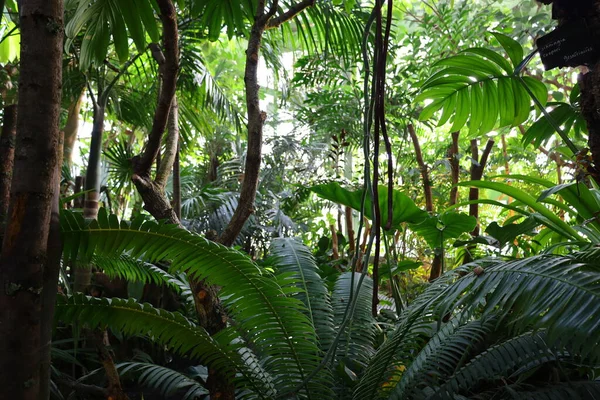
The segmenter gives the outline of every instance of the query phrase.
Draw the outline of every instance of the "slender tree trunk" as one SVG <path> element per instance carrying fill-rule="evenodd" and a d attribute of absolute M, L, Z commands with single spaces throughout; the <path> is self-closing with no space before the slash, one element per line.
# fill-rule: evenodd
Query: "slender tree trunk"
<path fill-rule="evenodd" d="M 429 212 L 433 212 L 433 199 L 430 179 L 427 165 L 425 163 L 422 154 L 421 148 L 413 125 L 409 124 L 407 128 L 413 143 L 415 151 L 415 155 L 417 163 L 421 172 L 423 183 L 423 188 L 425 197 L 426 205 L 426 210 Z"/>
<path fill-rule="evenodd" d="M 489 139 L 482 154 L 481 158 L 479 158 L 478 143 L 476 139 L 471 141 L 471 154 L 472 158 L 471 171 L 471 180 L 474 181 L 481 180 L 486 166 L 489 155 L 495 142 Z M 478 219 L 477 225 L 471 233 L 474 238 L 480 235 L 479 216 L 479 208 L 477 203 L 470 204 L 470 215 Z M 475 201 L 479 199 L 479 188 L 471 188 L 469 194 L 469 201 Z"/>
<path fill-rule="evenodd" d="M 0 261 L 0 355 L 0 399 L 39 400 L 46 383 L 41 381 L 48 373 L 41 374 L 45 345 L 42 340 L 48 337 L 47 332 L 42 333 L 44 286 L 44 274 L 49 266 L 48 242 L 52 212 L 52 204 L 57 192 L 56 177 L 60 172 L 60 144 L 59 123 L 61 96 L 63 29 L 63 4 L 61 0 L 23 0 L 20 4 L 21 55 L 16 146 L 18 150 L 15 157 L 8 219 Z"/>
<path fill-rule="evenodd" d="M 72 163 L 72 154 L 77 138 L 79 129 L 80 113 L 85 91 L 83 89 L 78 98 L 69 106 L 67 120 L 63 129 L 64 135 L 64 142 L 63 157 L 64 163 L 71 167 Z"/>
<path fill-rule="evenodd" d="M 177 151 L 173 165 L 173 180 L 172 178 L 173 185 L 173 199 L 172 206 L 177 218 L 181 221 L 181 186 L 180 177 L 181 179 L 180 170 L 180 145 L 178 141 Z"/>
<path fill-rule="evenodd" d="M 0 138 L 0 241 L 2 239 L 7 219 L 8 208 L 10 199 L 10 192 L 13 168 L 17 117 L 17 104 L 4 107 L 3 123 L 2 132 Z"/>
<path fill-rule="evenodd" d="M 450 193 L 450 205 L 454 205 L 458 203 L 458 189 L 457 185 L 459 181 L 460 166 L 459 163 L 459 146 L 458 142 L 460 131 L 455 131 L 457 132 L 452 132 L 452 144 L 448 153 L 448 159 L 450 164 L 451 170 L 451 181 L 453 186 Z"/>
<path fill-rule="evenodd" d="M 95 106 L 89 157 L 85 180 L 85 190 L 89 191 L 86 195 L 83 214 L 85 218 L 94 219 L 97 217 L 100 188 L 100 163 L 102 151 L 102 143 L 104 129 L 105 109 L 103 104 L 99 103 Z"/>

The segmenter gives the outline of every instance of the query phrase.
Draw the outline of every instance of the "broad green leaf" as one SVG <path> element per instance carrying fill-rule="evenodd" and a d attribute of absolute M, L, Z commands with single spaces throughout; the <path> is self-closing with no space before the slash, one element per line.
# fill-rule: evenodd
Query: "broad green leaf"
<path fill-rule="evenodd" d="M 455 93 L 450 96 L 449 96 L 444 104 L 444 106 L 442 114 L 438 122 L 438 126 L 441 126 L 445 124 L 453 114 L 455 110 L 456 104 L 457 94 Z M 421 117 L 420 115 L 420 119 L 421 121 Z"/>
<path fill-rule="evenodd" d="M 515 68 L 520 64 L 524 57 L 524 52 L 522 46 L 518 42 L 511 38 L 501 33 L 497 32 L 491 32 L 505 50 L 512 62 L 512 63 Z"/>
<path fill-rule="evenodd" d="M 457 238 L 463 233 L 472 231 L 475 227 L 477 223 L 476 218 L 462 213 L 452 212 L 447 212 L 437 216 L 430 216 L 424 221 L 418 224 L 411 224 L 410 228 L 424 239 L 431 248 L 442 248 L 446 240 Z"/>
<path fill-rule="evenodd" d="M 500 127 L 509 126 L 512 124 L 515 119 L 515 96 L 513 91 L 511 79 L 509 78 L 499 78 L 498 81 L 498 92 L 500 123 Z"/>
<path fill-rule="evenodd" d="M 525 122 L 528 118 L 531 110 L 531 102 L 530 97 L 526 91 L 518 81 L 513 79 L 511 80 L 515 101 L 515 117 L 512 123 L 512 126 L 516 126 L 520 125 Z"/>
<path fill-rule="evenodd" d="M 501 249 L 505 245 L 514 241 L 515 238 L 523 234 L 530 233 L 541 223 L 532 218 L 528 217 L 523 222 L 501 226 L 495 221 L 488 225 L 485 231 L 500 242 Z"/>
<path fill-rule="evenodd" d="M 403 222 L 415 223 L 419 223 L 428 217 L 427 212 L 418 208 L 410 198 L 398 190 L 393 190 L 393 197 L 392 229 L 400 229 Z M 337 182 L 329 182 L 331 183 L 317 185 L 309 188 L 320 197 L 352 208 L 360 212 L 364 190 L 359 190 L 351 191 L 344 188 Z M 388 192 L 386 186 L 379 186 L 379 200 L 381 212 L 382 226 L 386 223 L 388 215 L 388 208 L 387 204 Z M 367 194 L 365 205 L 365 214 L 369 219 L 373 219 L 372 202 Z"/>
<path fill-rule="evenodd" d="M 492 190 L 502 193 L 521 202 L 547 219 L 549 223 L 548 227 L 554 230 L 568 238 L 573 240 L 580 241 L 584 240 L 574 229 L 541 203 L 538 202 L 536 198 L 524 191 L 509 185 L 503 183 L 486 181 L 470 181 L 458 183 L 458 186 L 468 186 Z"/>
<path fill-rule="evenodd" d="M 479 55 L 484 57 L 494 62 L 505 71 L 509 75 L 513 73 L 514 68 L 512 68 L 509 62 L 501 55 L 487 48 L 475 47 L 476 48 L 471 48 L 464 51 L 466 53 L 471 53 Z"/>
<path fill-rule="evenodd" d="M 491 131 L 495 126 L 498 119 L 499 108 L 498 101 L 498 90 L 495 82 L 491 80 L 483 81 L 482 93 L 484 112 L 484 116 L 480 128 L 480 134 L 485 134 Z"/>
<path fill-rule="evenodd" d="M 532 77 L 526 76 L 522 78 L 526 85 L 532 92 L 539 102 L 544 106 L 546 106 L 548 99 L 548 90 L 545 84 L 541 81 Z"/>
<path fill-rule="evenodd" d="M 546 116 L 541 116 L 536 122 L 532 124 L 525 134 L 522 139 L 524 145 L 533 144 L 537 147 L 541 145 L 555 133 L 555 129 Z M 560 126 L 564 125 L 570 118 L 574 118 L 576 116 L 576 112 L 568 103 L 558 103 L 553 110 L 549 112 L 549 115 L 555 125 Z"/>
<path fill-rule="evenodd" d="M 443 59 L 434 64 L 434 66 L 440 66 L 457 67 L 494 76 L 501 76 L 502 72 L 495 63 L 489 61 L 477 56 L 471 55 L 458 55 Z"/>
<path fill-rule="evenodd" d="M 450 129 L 452 132 L 460 130 L 466 123 L 469 117 L 471 104 L 468 88 L 460 90 L 457 94 L 457 98 L 454 119 L 452 126 Z"/>
<path fill-rule="evenodd" d="M 471 114 L 469 122 L 469 135 L 476 133 L 478 133 L 485 114 L 488 110 L 483 109 L 483 105 L 482 90 L 479 84 L 471 85 Z"/>

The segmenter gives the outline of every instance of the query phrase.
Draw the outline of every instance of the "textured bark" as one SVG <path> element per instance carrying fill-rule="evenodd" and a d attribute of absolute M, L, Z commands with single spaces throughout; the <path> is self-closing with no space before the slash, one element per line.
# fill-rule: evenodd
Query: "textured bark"
<path fill-rule="evenodd" d="M 160 16 L 163 26 L 163 51 L 157 55 L 158 50 L 156 45 L 154 48 L 153 53 L 159 64 L 159 68 L 161 76 L 160 94 L 146 148 L 142 155 L 138 157 L 134 160 L 134 171 L 139 175 L 149 179 L 151 167 L 155 160 L 159 151 L 162 137 L 165 130 L 172 101 L 175 94 L 177 76 L 179 68 L 178 32 L 175 8 L 171 0 L 157 0 L 160 11 Z"/>
<path fill-rule="evenodd" d="M 172 207 L 177 218 L 181 220 L 181 198 L 180 165 L 180 146 L 178 142 L 176 155 L 173 166 L 173 196 Z"/>
<path fill-rule="evenodd" d="M 63 27 L 63 4 L 61 0 L 25 0 L 20 3 L 21 54 L 15 161 L 14 166 L 9 214 L 0 261 L 0 393 L 0 399 L 39 400 L 42 386 L 40 368 L 43 356 L 42 330 L 44 272 L 48 262 L 48 242 L 53 200 L 58 189 L 54 179 L 60 167 L 60 154 L 59 121 L 61 97 Z"/>
<path fill-rule="evenodd" d="M 53 328 L 55 304 L 58 290 L 58 285 L 62 254 L 62 241 L 60 225 L 60 213 L 59 209 L 61 173 L 61 168 L 55 168 L 54 184 L 56 189 L 52 203 L 52 211 L 49 230 L 47 249 L 48 259 L 43 272 L 42 313 L 41 328 L 41 346 L 40 379 L 41 384 L 40 391 L 40 399 L 47 399 L 50 397 L 51 355 L 52 328 Z M 62 151 L 60 151 L 59 160 L 63 160 Z M 65 147 L 59 143 L 59 151 Z"/>
<path fill-rule="evenodd" d="M 598 111 L 600 108 L 600 63 L 594 66 L 589 72 L 579 77 L 579 81 L 581 90 L 581 112 L 586 121 L 588 132 L 588 144 L 590 149 L 593 162 L 593 166 L 588 167 L 588 172 L 594 177 L 597 182 L 600 181 L 600 115 Z"/>
<path fill-rule="evenodd" d="M 163 51 L 157 46 L 153 46 L 153 54 L 158 63 L 161 76 L 160 94 L 147 144 L 144 152 L 132 160 L 134 172 L 132 180 L 144 201 L 144 208 L 157 219 L 179 224 L 179 220 L 171 205 L 165 196 L 163 187 L 151 179 L 151 168 L 159 152 L 162 136 L 166 128 L 170 109 L 175 94 L 177 75 L 179 68 L 178 32 L 175 8 L 171 0 L 159 0 L 160 17 L 163 24 Z"/>
<path fill-rule="evenodd" d="M 94 114 L 89 157 L 85 180 L 85 190 L 88 191 L 85 196 L 83 215 L 85 218 L 94 219 L 97 217 L 100 188 L 100 161 L 101 157 L 105 115 L 105 105 L 101 102 L 94 105 Z"/>
<path fill-rule="evenodd" d="M 433 212 L 433 199 L 430 179 L 429 175 L 428 168 L 423 159 L 422 154 L 421 148 L 413 125 L 409 124 L 407 128 L 410 136 L 412 140 L 415 151 L 416 160 L 422 175 L 424 195 L 425 195 L 426 207 L 427 212 Z"/>
<path fill-rule="evenodd" d="M 0 243 L 2 238 L 6 222 L 10 197 L 10 192 L 13 168 L 17 117 L 17 105 L 9 105 L 4 108 L 2 132 L 0 138 Z"/>
<path fill-rule="evenodd" d="M 104 369 L 108 383 L 107 391 L 107 398 L 113 400 L 129 400 L 128 396 L 123 392 L 119 375 L 112 356 L 109 350 L 110 343 L 108 341 L 107 331 L 103 330 L 94 333 L 94 340 L 99 359 Z"/>
<path fill-rule="evenodd" d="M 175 95 L 173 98 L 168 120 L 166 146 L 155 180 L 156 183 L 164 190 L 167 184 L 168 179 L 171 173 L 178 150 L 179 136 L 178 107 L 177 98 Z"/>

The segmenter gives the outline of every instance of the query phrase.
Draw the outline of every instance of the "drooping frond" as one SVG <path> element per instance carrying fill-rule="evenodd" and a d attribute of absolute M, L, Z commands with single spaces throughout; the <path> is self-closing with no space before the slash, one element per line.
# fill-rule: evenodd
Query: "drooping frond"
<path fill-rule="evenodd" d="M 199 359 L 227 376 L 234 377 L 236 373 L 243 375 L 244 384 L 251 386 L 258 393 L 264 393 L 268 395 L 268 385 L 264 384 L 269 380 L 262 370 L 249 368 L 241 353 L 242 347 L 225 334 L 212 337 L 202 328 L 197 326 L 179 313 L 174 313 L 155 308 L 149 304 L 139 304 L 134 299 L 104 298 L 87 297 L 81 294 L 76 294 L 68 297 L 60 296 L 57 300 L 55 318 L 57 322 L 65 323 L 84 322 L 89 328 L 102 327 L 107 327 L 129 335 L 146 335 L 155 342 L 168 346 L 172 351 Z"/>
<path fill-rule="evenodd" d="M 179 393 L 181 400 L 193 400 L 208 394 L 208 391 L 197 381 L 179 372 L 163 366 L 148 363 L 134 362 L 127 362 L 116 365 L 122 379 L 133 378 L 143 387 L 147 387 L 154 390 L 159 391 L 164 398 L 175 395 Z"/>
<path fill-rule="evenodd" d="M 302 291 L 296 296 L 307 306 L 308 316 L 316 331 L 320 348 L 324 350 L 328 349 L 334 337 L 333 311 L 329 294 L 326 286 L 318 271 L 314 257 L 307 247 L 297 239 L 289 238 L 278 238 L 271 242 L 271 253 L 276 259 L 275 265 L 279 273 L 290 273 L 297 280 L 297 284 Z"/>
<path fill-rule="evenodd" d="M 301 302 L 285 295 L 277 281 L 264 275 L 263 271 L 245 255 L 233 249 L 211 242 L 200 236 L 173 225 L 159 224 L 139 219 L 127 223 L 101 209 L 97 220 L 86 223 L 81 216 L 67 211 L 62 214 L 62 224 L 66 256 L 88 258 L 94 254 L 117 256 L 125 252 L 147 262 L 170 260 L 170 273 L 185 272 L 196 280 L 204 280 L 208 283 L 221 287 L 221 299 L 229 315 L 235 322 L 234 327 L 250 344 L 264 364 L 265 371 L 272 375 L 275 387 L 282 392 L 292 392 L 319 363 L 319 353 L 314 330 L 308 319 L 303 313 L 304 308 Z M 330 389 L 318 378 L 307 384 L 298 395 L 309 398 L 322 398 L 329 395 Z M 232 341 L 235 337 L 232 332 L 221 333 L 216 336 L 229 335 Z"/>

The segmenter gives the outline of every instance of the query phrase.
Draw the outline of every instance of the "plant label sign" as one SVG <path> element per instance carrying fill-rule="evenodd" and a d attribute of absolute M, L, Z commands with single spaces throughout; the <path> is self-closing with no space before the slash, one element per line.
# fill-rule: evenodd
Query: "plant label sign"
<path fill-rule="evenodd" d="M 585 21 L 582 20 L 577 22 L 566 24 L 558 27 L 550 33 L 538 39 L 536 43 L 539 50 L 542 61 L 546 70 L 550 70 L 554 68 L 574 67 L 595 62 L 599 57 L 598 47 L 595 43 L 593 34 L 588 27 Z"/>

